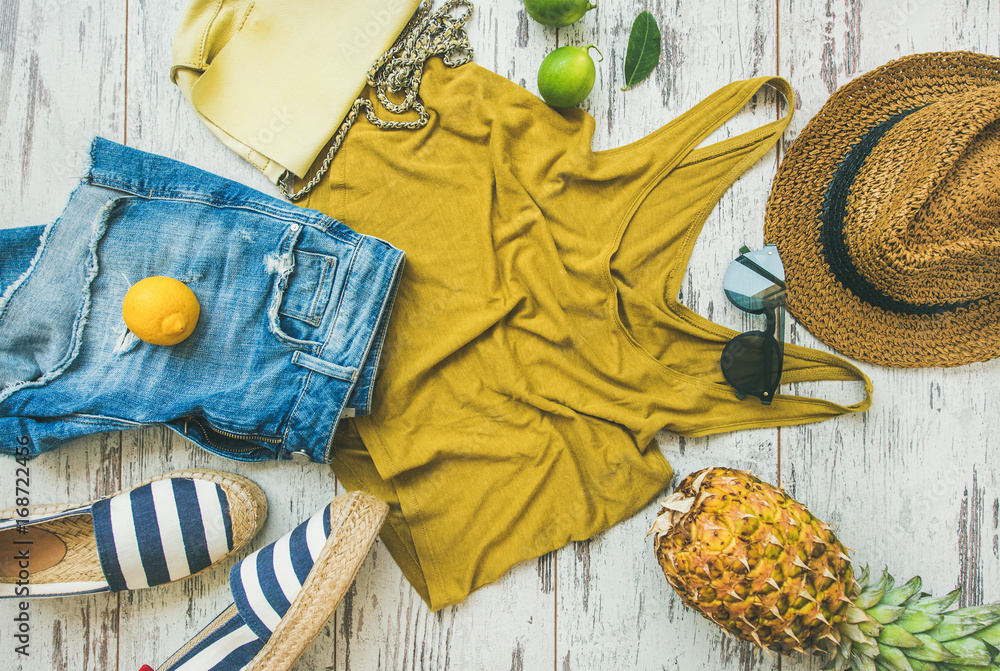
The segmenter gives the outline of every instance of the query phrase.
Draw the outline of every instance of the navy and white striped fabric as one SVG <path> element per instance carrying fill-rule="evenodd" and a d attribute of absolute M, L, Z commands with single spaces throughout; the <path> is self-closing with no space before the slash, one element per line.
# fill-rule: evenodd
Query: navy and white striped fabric
<path fill-rule="evenodd" d="M 267 642 L 261 639 L 247 626 L 235 607 L 231 607 L 206 628 L 212 631 L 175 662 L 166 667 L 167 671 L 236 671 L 248 665 Z"/>
<path fill-rule="evenodd" d="M 249 555 L 233 567 L 230 573 L 230 584 L 235 604 L 206 629 L 214 629 L 167 669 L 171 671 L 235 671 L 248 664 L 264 645 L 297 596 L 331 533 L 330 507 L 327 506 L 277 541 Z"/>
<path fill-rule="evenodd" d="M 131 590 L 164 584 L 201 571 L 223 557 L 233 549 L 232 523 L 225 491 L 216 483 L 186 478 L 170 478 L 150 483 L 114 497 L 96 502 L 91 506 L 99 559 L 111 591 Z"/>
<path fill-rule="evenodd" d="M 331 531 L 329 505 L 274 543 L 249 555 L 232 568 L 230 575 L 230 587 L 237 607 L 249 627 L 260 637 L 267 640 L 298 594 L 312 567 L 326 543 Z"/>

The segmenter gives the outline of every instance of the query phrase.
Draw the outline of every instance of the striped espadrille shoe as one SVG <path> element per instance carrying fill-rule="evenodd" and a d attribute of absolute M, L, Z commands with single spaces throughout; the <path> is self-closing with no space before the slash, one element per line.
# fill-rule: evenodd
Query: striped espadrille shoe
<path fill-rule="evenodd" d="M 164 474 L 107 498 L 90 503 L 24 507 L 0 511 L 0 598 L 50 597 L 145 588 L 179 580 L 207 569 L 243 548 L 261 528 L 267 513 L 266 497 L 257 485 L 241 476 L 210 470 L 187 470 Z"/>
<path fill-rule="evenodd" d="M 363 492 L 341 495 L 315 515 L 275 542 L 249 555 L 231 569 L 229 583 L 235 602 L 161 666 L 158 671 L 288 671 L 331 618 L 373 545 L 389 509 L 385 503 Z"/>

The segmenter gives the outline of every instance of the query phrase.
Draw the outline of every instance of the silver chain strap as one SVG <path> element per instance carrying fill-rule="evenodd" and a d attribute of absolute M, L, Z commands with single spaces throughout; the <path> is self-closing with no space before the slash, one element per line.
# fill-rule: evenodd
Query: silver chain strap
<path fill-rule="evenodd" d="M 411 121 L 397 121 L 382 119 L 369 99 L 363 95 L 356 99 L 333 139 L 326 157 L 313 178 L 298 191 L 294 191 L 295 176 L 286 170 L 277 184 L 283 195 L 293 202 L 301 199 L 317 185 L 328 170 L 347 133 L 363 110 L 368 121 L 378 128 L 384 130 L 419 129 L 428 123 L 429 115 L 418 96 L 425 62 L 439 54 L 447 67 L 457 67 L 472 61 L 473 52 L 465 27 L 474 8 L 470 0 L 449 0 L 437 12 L 431 13 L 432 0 L 424 0 L 398 40 L 368 71 L 367 83 L 374 90 L 379 103 L 392 114 L 403 114 L 412 110 L 418 114 L 418 118 Z M 389 99 L 388 94 L 404 93 L 403 102 L 395 103 Z M 465 8 L 463 13 L 453 17 L 452 12 L 459 8 Z"/>

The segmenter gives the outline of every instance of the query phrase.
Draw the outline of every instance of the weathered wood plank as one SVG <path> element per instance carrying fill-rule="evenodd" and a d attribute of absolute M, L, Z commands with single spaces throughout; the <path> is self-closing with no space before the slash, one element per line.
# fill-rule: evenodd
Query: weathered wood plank
<path fill-rule="evenodd" d="M 1000 561 L 995 550 L 997 503 L 1000 485 L 990 454 L 1000 415 L 996 394 L 991 393 L 1000 368 L 993 362 L 952 369 L 903 370 L 861 365 L 875 383 L 875 405 L 866 415 L 781 431 L 781 477 L 792 494 L 807 504 L 817 516 L 838 526 L 839 537 L 854 551 L 855 564 L 869 564 L 876 572 L 887 564 L 901 581 L 920 573 L 926 590 L 943 593 L 959 585 L 965 589 L 965 604 L 1000 599 Z M 996 37 L 1000 6 L 987 0 L 936 3 L 904 0 L 880 3 L 855 1 L 836 4 L 780 2 L 781 73 L 791 79 L 799 95 L 799 109 L 788 137 L 793 138 L 833 91 L 853 78 L 901 55 L 940 50 L 971 50 L 998 53 Z M 791 333 L 794 342 L 825 348 L 800 326 Z M 808 659 L 784 659 L 783 669 L 815 668 Z"/>
<path fill-rule="evenodd" d="M 120 139 L 124 131 L 124 0 L 21 2 L 10 0 L 0 3 L 0 163 L 4 169 L 0 175 L 0 227 L 45 225 L 58 216 L 83 169 L 91 136 L 98 134 Z M 118 596 L 104 594 L 60 600 L 35 600 L 30 603 L 30 656 L 16 655 L 13 618 L 17 611 L 17 601 L 0 601 L 0 654 L 6 661 L 5 668 L 24 670 L 117 669 Z M 120 436 L 116 433 L 84 438 L 30 462 L 30 504 L 86 502 L 119 489 Z M 0 472 L 0 508 L 15 504 L 15 461 L 5 457 Z M 5 445 L 18 436 L 0 436 Z"/>
<path fill-rule="evenodd" d="M 605 3 L 592 13 L 595 17 L 560 31 L 560 39 L 580 44 L 599 43 L 606 56 L 588 108 L 597 120 L 596 147 L 619 146 L 640 138 L 697 104 L 705 96 L 734 80 L 774 73 L 776 58 L 774 14 L 754 1 L 730 0 L 718 3 Z M 725 636 L 722 631 L 684 606 L 664 579 L 645 535 L 658 509 L 656 505 L 594 539 L 559 551 L 557 658 L 560 669 L 632 668 L 637 669 L 777 669 L 777 661 Z M 761 245 L 764 203 L 776 160 L 773 152 L 752 168 L 727 192 L 707 222 L 696 244 L 680 298 L 682 302 L 701 314 L 733 328 L 751 328 L 755 323 L 727 302 L 721 286 L 722 273 L 743 243 Z M 776 470 L 777 455 L 776 430 L 761 430 L 689 440 L 664 432 L 658 436 L 658 443 L 679 477 L 714 463 Z M 651 78 L 626 92 L 620 91 L 625 51 L 633 19 L 641 9 L 649 9 L 657 19 L 664 38 L 661 62 Z M 776 100 L 772 92 L 766 92 L 707 140 L 706 144 L 755 128 L 776 118 Z"/>

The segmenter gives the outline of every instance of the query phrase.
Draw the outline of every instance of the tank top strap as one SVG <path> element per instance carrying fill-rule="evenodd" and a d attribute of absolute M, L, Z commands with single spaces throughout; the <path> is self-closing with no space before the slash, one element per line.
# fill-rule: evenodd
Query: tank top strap
<path fill-rule="evenodd" d="M 689 136 L 689 146 L 696 146 L 740 111 L 767 85 L 785 97 L 787 111 L 783 117 L 740 135 L 713 145 L 719 149 L 731 146 L 745 146 L 750 143 L 760 143 L 759 150 L 746 157 L 746 167 L 755 162 L 775 144 L 791 120 L 795 107 L 794 91 L 788 81 L 778 76 L 765 76 L 732 82 L 708 96 L 677 119 L 676 123 L 681 132 Z"/>
<path fill-rule="evenodd" d="M 720 196 L 733 182 L 772 148 L 790 122 L 795 108 L 794 93 L 790 84 L 781 77 L 762 77 L 729 84 L 704 100 L 691 111 L 704 119 L 704 137 L 730 119 L 764 86 L 771 86 L 786 99 L 787 111 L 783 117 L 735 137 L 693 151 L 684 162 L 702 160 L 708 156 L 733 156 L 728 172 L 717 184 L 716 193 Z M 852 363 L 826 352 L 791 344 L 785 344 L 782 386 L 796 383 L 828 381 L 861 382 L 864 388 L 864 396 L 853 404 L 843 405 L 823 399 L 778 393 L 771 407 L 759 405 L 754 409 L 755 421 L 749 422 L 754 426 L 780 426 L 822 420 L 846 414 L 865 411 L 871 407 L 873 400 L 873 386 L 868 376 Z M 692 231 L 689 241 L 692 246 L 698 231 Z M 716 197 L 709 206 L 714 208 Z M 685 256 L 691 251 L 686 248 Z"/>
<path fill-rule="evenodd" d="M 687 230 L 672 262 L 667 283 L 668 294 L 676 295 L 680 288 L 692 249 L 704 223 L 722 196 L 736 180 L 773 148 L 790 122 L 795 108 L 794 93 L 790 84 L 782 77 L 766 76 L 731 83 L 711 94 L 689 110 L 649 136 L 645 149 L 655 155 L 670 154 L 674 158 L 655 175 L 647 187 L 651 189 L 670 173 L 674 188 L 680 186 L 684 201 L 697 202 L 697 210 L 686 219 Z M 786 111 L 783 116 L 744 133 L 706 146 L 699 146 L 705 139 L 737 114 L 765 87 L 771 87 L 786 99 Z M 689 170 L 678 170 L 687 166 L 695 166 Z M 666 146 L 670 147 L 668 151 L 660 153 Z"/>
<path fill-rule="evenodd" d="M 723 346 L 738 333 L 715 324 L 682 305 L 677 297 L 685 276 L 689 257 L 704 223 L 726 190 L 744 173 L 772 149 L 791 120 L 795 108 L 794 93 L 789 83 L 781 77 L 761 77 L 729 84 L 704 99 L 693 108 L 648 137 L 643 151 L 670 155 L 674 160 L 654 175 L 639 201 L 656 213 L 640 218 L 638 205 L 628 214 L 626 227 L 634 237 L 654 234 L 658 221 L 677 221 L 684 229 L 673 233 L 678 241 L 667 264 L 664 295 L 667 313 L 680 317 L 683 336 L 676 341 L 686 343 L 684 361 L 673 364 L 661 363 L 700 381 L 694 383 L 691 412 L 671 414 L 666 428 L 682 435 L 697 436 L 740 429 L 786 426 L 820 421 L 847 414 L 866 411 L 872 405 L 873 383 L 857 366 L 833 354 L 786 343 L 781 389 L 787 391 L 796 383 L 826 381 L 863 383 L 863 397 L 847 406 L 817 397 L 778 393 L 770 406 L 752 398 L 737 400 L 736 391 L 724 381 L 718 362 Z M 706 146 L 698 146 L 711 134 L 739 112 L 762 88 L 770 86 L 785 98 L 786 110 L 784 115 L 757 128 Z M 621 269 L 635 266 L 640 261 L 629 256 L 630 245 L 623 245 L 620 237 L 615 246 L 612 264 Z M 653 357 L 658 360 L 670 355 L 663 351 Z M 660 189 L 657 185 L 669 181 L 670 189 Z M 711 370 L 694 370 L 711 362 Z"/>
<path fill-rule="evenodd" d="M 784 347 L 784 359 L 781 385 L 805 382 L 830 381 L 862 382 L 864 386 L 864 397 L 856 403 L 846 406 L 819 399 L 800 397 L 778 394 L 774 403 L 779 404 L 780 399 L 794 399 L 827 408 L 830 412 L 825 416 L 834 416 L 851 412 L 860 412 L 871 408 L 873 397 L 873 386 L 868 376 L 855 365 L 833 354 L 818 350 L 787 343 Z"/>
<path fill-rule="evenodd" d="M 738 430 L 757 428 L 772 428 L 818 422 L 848 414 L 867 411 L 873 403 L 873 385 L 868 376 L 853 364 L 830 353 L 789 344 L 784 346 L 784 364 L 781 386 L 771 405 L 764 405 L 752 397 L 737 401 L 736 391 L 727 385 L 720 383 L 702 397 L 702 402 L 717 408 L 725 408 L 724 412 L 718 411 L 693 413 L 677 426 L 667 426 L 680 435 L 695 437 Z M 782 393 L 780 389 L 788 389 L 790 385 L 804 382 L 862 382 L 864 391 L 863 397 L 853 404 L 844 405 L 816 397 Z"/>
<path fill-rule="evenodd" d="M 696 105 L 645 137 L 632 144 L 599 153 L 610 155 L 627 150 L 632 156 L 641 148 L 656 158 L 659 165 L 669 171 L 677 164 L 685 162 L 698 145 L 740 111 L 767 85 L 785 97 L 787 110 L 784 116 L 745 133 L 697 150 L 699 154 L 717 154 L 736 151 L 740 147 L 755 146 L 755 151 L 741 156 L 737 174 L 742 172 L 770 150 L 778 140 L 793 116 L 795 104 L 793 89 L 785 79 L 775 76 L 766 76 L 730 83 L 706 97 Z M 665 166 L 663 160 L 665 155 L 673 158 Z"/>

